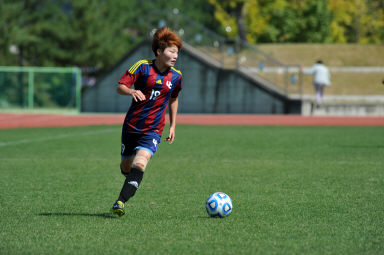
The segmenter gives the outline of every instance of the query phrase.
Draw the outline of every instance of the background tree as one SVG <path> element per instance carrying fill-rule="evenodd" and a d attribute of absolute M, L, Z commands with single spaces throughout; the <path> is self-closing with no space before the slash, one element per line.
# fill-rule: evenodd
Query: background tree
<path fill-rule="evenodd" d="M 39 1 L 35 0 L 23 1 L 16 1 L 4 0 L 0 6 L 0 10 L 2 19 L 2 25 L 0 31 L 0 45 L 3 50 L 2 52 L 5 58 L 1 60 L 1 64 L 5 64 L 4 61 L 9 59 L 11 64 L 23 65 L 25 61 L 37 51 L 36 49 L 43 39 L 40 34 L 44 27 L 48 26 L 53 23 L 52 20 L 55 19 L 60 18 L 53 6 L 46 0 Z M 9 51 L 12 46 L 12 53 Z M 10 55 L 15 53 L 15 56 Z"/>
<path fill-rule="evenodd" d="M 205 15 L 210 11 L 211 5 L 207 4 L 205 0 L 190 1 L 186 3 L 181 0 L 125 1 L 103 0 L 55 0 L 26 0 L 22 1 L 2 0 L 0 7 L 0 14 L 2 22 L 0 26 L 0 45 L 2 49 L 0 53 L 0 65 L 20 65 L 22 59 L 24 64 L 42 66 L 64 66 L 95 67 L 100 70 L 106 70 L 117 62 L 140 40 L 149 35 L 147 25 L 152 11 L 163 10 L 165 6 L 171 6 L 180 10 L 185 10 L 184 14 L 202 22 L 209 24 L 210 28 L 214 28 L 217 23 L 211 15 Z M 17 48 L 17 54 L 13 56 L 9 49 L 12 45 Z"/>
<path fill-rule="evenodd" d="M 341 43 L 382 43 L 384 40 L 384 0 L 355 0 L 351 1 L 343 0 L 335 0 L 333 1 L 329 1 L 329 8 L 333 16 L 331 24 L 332 42 Z"/>
<path fill-rule="evenodd" d="M 332 20 L 330 25 L 331 33 L 331 40 L 334 42 L 344 43 L 348 42 L 347 36 L 350 29 L 351 25 L 353 21 L 353 18 L 351 14 L 353 11 L 354 7 L 349 0 L 335 0 L 329 2 L 329 8 L 332 13 Z"/>
<path fill-rule="evenodd" d="M 238 34 L 238 30 L 237 23 L 235 13 L 236 0 L 221 1 L 217 0 L 208 0 L 209 3 L 213 6 L 214 6 L 214 15 L 215 19 L 219 22 L 220 26 L 217 32 L 227 37 L 232 38 L 237 37 L 239 33 Z"/>
<path fill-rule="evenodd" d="M 175 0 L 124 1 L 104 0 L 26 0 L 22 1 L 2 0 L 0 4 L 0 65 L 76 66 L 83 67 L 95 67 L 102 71 L 108 70 L 117 62 L 140 40 L 148 36 L 148 21 L 152 16 L 152 11 L 178 9 L 180 13 L 227 37 L 236 38 L 253 43 L 305 42 L 310 43 L 384 43 L 384 0 L 274 0 L 197 0 L 193 1 Z"/>

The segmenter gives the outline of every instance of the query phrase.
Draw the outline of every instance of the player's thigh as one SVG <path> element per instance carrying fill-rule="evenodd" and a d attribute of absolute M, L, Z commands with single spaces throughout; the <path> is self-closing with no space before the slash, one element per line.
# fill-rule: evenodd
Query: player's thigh
<path fill-rule="evenodd" d="M 128 174 L 130 172 L 133 161 L 135 156 L 131 156 L 133 157 L 123 157 L 121 158 L 121 162 L 120 167 L 122 172 L 126 174 Z"/>
<path fill-rule="evenodd" d="M 138 149 L 135 156 L 134 157 L 132 164 L 132 166 L 133 166 L 141 170 L 142 171 L 144 171 L 148 163 L 152 156 L 150 152 L 147 150 L 142 149 Z"/>

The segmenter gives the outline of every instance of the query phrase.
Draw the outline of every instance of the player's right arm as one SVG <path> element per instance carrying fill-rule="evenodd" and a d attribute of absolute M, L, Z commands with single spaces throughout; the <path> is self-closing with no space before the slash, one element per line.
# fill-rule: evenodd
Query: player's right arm
<path fill-rule="evenodd" d="M 143 93 L 139 90 L 137 90 L 129 88 L 124 84 L 119 84 L 119 85 L 117 88 L 117 93 L 121 95 L 128 95 L 133 97 L 133 98 L 136 102 L 145 100 L 146 99 Z"/>
<path fill-rule="evenodd" d="M 146 64 L 150 61 L 146 60 L 141 60 L 137 62 L 130 68 L 130 69 L 126 71 L 124 75 L 120 78 L 118 87 L 117 88 L 117 93 L 121 95 L 125 95 L 132 96 L 135 101 L 136 102 L 140 101 L 144 101 L 146 99 L 144 94 L 139 90 L 132 88 L 132 85 L 136 82 L 142 71 L 142 64 Z"/>

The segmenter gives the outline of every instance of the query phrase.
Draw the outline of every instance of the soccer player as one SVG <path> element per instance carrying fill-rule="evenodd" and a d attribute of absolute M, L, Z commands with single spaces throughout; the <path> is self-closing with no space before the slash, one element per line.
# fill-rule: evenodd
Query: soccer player
<path fill-rule="evenodd" d="M 156 151 L 161 141 L 161 137 L 165 122 L 165 117 L 167 106 L 169 105 L 170 128 L 168 136 L 165 140 L 172 144 L 175 138 L 176 116 L 178 108 L 178 95 L 182 87 L 182 75 L 180 71 L 174 68 L 175 63 L 178 57 L 178 53 L 182 47 L 182 40 L 166 26 L 157 30 L 153 36 L 152 45 L 152 49 L 156 58 L 153 60 L 141 60 L 137 62 L 121 77 L 117 90 L 118 94 L 132 96 L 132 103 L 127 113 L 122 127 L 121 164 L 120 163 L 121 172 L 126 178 L 117 201 L 113 205 L 111 209 L 112 213 L 122 217 L 124 214 L 124 204 L 134 195 L 142 180 L 144 172 L 149 161 Z"/>

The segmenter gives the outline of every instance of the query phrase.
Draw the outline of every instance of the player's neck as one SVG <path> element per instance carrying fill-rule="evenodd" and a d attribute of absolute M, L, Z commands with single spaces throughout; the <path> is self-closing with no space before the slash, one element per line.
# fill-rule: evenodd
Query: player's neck
<path fill-rule="evenodd" d="M 158 60 L 160 59 L 155 59 L 155 62 L 154 62 L 158 71 L 162 73 L 166 71 L 169 67 L 165 64 L 160 61 Z"/>

